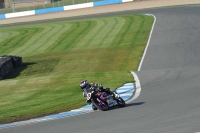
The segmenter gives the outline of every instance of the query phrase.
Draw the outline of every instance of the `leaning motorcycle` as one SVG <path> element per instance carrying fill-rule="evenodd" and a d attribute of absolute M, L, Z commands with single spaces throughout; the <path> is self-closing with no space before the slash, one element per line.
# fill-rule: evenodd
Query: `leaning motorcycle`
<path fill-rule="evenodd" d="M 114 92 L 115 96 L 114 97 L 105 92 L 101 92 L 93 90 L 93 91 L 87 93 L 87 97 L 86 99 L 89 104 L 93 103 L 92 104 L 92 106 L 93 110 L 97 110 L 98 109 L 104 111 L 108 110 L 109 109 L 117 106 L 120 107 L 125 107 L 126 105 L 125 101 L 118 95 L 116 91 Z"/>

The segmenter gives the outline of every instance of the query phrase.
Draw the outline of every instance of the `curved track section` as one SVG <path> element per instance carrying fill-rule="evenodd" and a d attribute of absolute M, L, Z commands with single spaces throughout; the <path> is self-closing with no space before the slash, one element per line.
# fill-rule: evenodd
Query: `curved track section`
<path fill-rule="evenodd" d="M 87 113 L 93 112 L 94 110 L 92 108 L 92 104 L 90 104 L 85 106 L 84 106 L 78 109 L 76 109 L 66 112 L 62 112 L 58 114 L 55 114 L 42 117 L 38 118 L 31 119 L 29 120 L 16 122 L 12 123 L 4 124 L 0 124 L 0 129 L 8 128 L 13 127 L 24 125 L 35 123 L 37 123 L 52 120 L 59 119 L 63 118 L 70 117 Z M 122 86 L 116 89 L 115 92 L 120 95 L 120 97 L 124 99 L 126 102 L 127 103 L 135 99 L 136 97 L 134 99 L 133 95 L 135 91 L 135 88 L 133 83 L 127 83 Z M 138 94 L 137 98 L 139 96 Z"/>
<path fill-rule="evenodd" d="M 70 117 L 57 120 L 38 123 L 5 129 L 0 130 L 1 133 L 61 133 L 139 133 L 193 133 L 200 132 L 200 97 L 199 99 L 200 91 L 200 44 L 199 46 L 200 38 L 200 16 L 199 18 L 200 8 L 197 6 L 185 6 L 179 7 L 165 8 L 123 12 L 112 14 L 106 14 L 109 15 L 128 14 L 139 13 L 145 14 L 146 13 L 150 13 L 155 15 L 157 19 L 151 38 L 148 49 L 144 58 L 140 71 L 136 72 L 139 78 L 142 90 L 140 96 L 125 108 L 115 109 L 108 111 L 99 111 L 87 114 Z"/>

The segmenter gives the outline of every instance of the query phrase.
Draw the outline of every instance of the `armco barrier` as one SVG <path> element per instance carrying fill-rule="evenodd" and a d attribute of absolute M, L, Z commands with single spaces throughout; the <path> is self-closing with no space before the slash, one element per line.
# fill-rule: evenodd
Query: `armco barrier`
<path fill-rule="evenodd" d="M 21 12 L 11 13 L 5 14 L 6 18 L 20 17 L 24 16 L 35 15 L 35 11 L 33 10 L 29 11 L 27 11 Z"/>
<path fill-rule="evenodd" d="M 0 14 L 0 19 L 5 19 L 5 17 L 6 19 L 5 14 Z"/>
<path fill-rule="evenodd" d="M 106 5 L 115 4 L 122 3 L 122 0 L 102 0 L 104 1 L 92 2 L 94 3 L 94 7 L 98 6 L 102 6 Z"/>
<path fill-rule="evenodd" d="M 55 12 L 64 11 L 64 7 L 55 7 L 53 8 L 49 8 L 36 10 L 35 11 L 36 16 L 38 14 L 42 14 Z"/>
<path fill-rule="evenodd" d="M 64 10 L 70 10 L 84 8 L 93 7 L 93 2 L 89 3 L 86 3 L 74 5 L 68 6 L 64 6 Z"/>
<path fill-rule="evenodd" d="M 127 2 L 132 2 L 134 0 L 122 0 L 122 3 Z"/>
<path fill-rule="evenodd" d="M 104 1 L 93 2 L 80 4 L 67 6 L 58 7 L 50 8 L 35 10 L 20 12 L 10 13 L 4 14 L 0 14 L 0 19 L 12 18 L 16 17 L 20 17 L 33 15 L 49 13 L 56 12 L 64 11 L 69 10 L 84 8 L 93 7 L 108 5 L 113 4 L 117 4 L 126 2 L 130 2 L 134 0 L 102 0 Z"/>

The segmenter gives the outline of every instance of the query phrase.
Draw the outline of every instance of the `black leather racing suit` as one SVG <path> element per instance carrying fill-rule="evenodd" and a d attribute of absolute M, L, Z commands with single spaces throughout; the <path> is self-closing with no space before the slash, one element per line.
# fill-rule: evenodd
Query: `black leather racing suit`
<path fill-rule="evenodd" d="M 113 96 L 113 99 L 115 95 L 114 94 L 111 90 L 110 92 L 110 88 L 108 88 L 101 85 L 103 84 L 91 83 L 90 86 L 90 88 L 86 89 L 83 90 L 83 95 L 86 99 L 87 95 L 87 93 L 91 90 L 95 89 L 95 90 L 108 93 L 108 94 Z"/>

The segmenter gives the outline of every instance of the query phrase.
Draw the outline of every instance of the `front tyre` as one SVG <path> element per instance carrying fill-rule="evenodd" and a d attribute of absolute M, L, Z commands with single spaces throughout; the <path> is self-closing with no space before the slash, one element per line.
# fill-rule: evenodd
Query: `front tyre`
<path fill-rule="evenodd" d="M 119 107 L 125 107 L 126 105 L 125 101 L 120 97 L 116 100 L 117 102 Z"/>
<path fill-rule="evenodd" d="M 97 101 L 93 99 L 91 100 L 93 105 L 94 106 L 100 110 L 105 111 L 109 109 L 108 105 L 102 101 L 100 102 Z"/>
<path fill-rule="evenodd" d="M 93 110 L 97 110 L 98 108 L 92 104 L 92 108 Z"/>

